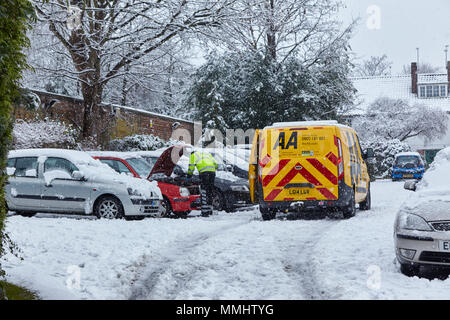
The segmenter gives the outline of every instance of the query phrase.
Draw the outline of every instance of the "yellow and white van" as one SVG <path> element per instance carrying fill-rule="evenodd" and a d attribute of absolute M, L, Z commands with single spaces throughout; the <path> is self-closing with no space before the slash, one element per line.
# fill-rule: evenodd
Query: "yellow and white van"
<path fill-rule="evenodd" d="M 277 123 L 256 132 L 253 142 L 249 168 L 249 179 L 252 202 L 260 204 L 260 210 L 264 220 L 270 220 L 275 218 L 277 212 L 285 213 L 313 209 L 326 209 L 342 211 L 344 217 L 349 218 L 355 215 L 357 203 L 361 210 L 369 210 L 371 205 L 370 188 L 370 180 L 365 160 L 373 156 L 373 150 L 370 149 L 363 153 L 355 130 L 347 126 L 339 124 L 335 121 Z"/>

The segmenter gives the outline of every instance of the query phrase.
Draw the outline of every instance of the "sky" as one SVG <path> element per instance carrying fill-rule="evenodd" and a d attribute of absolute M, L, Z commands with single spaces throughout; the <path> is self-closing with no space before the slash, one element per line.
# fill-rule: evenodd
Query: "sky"
<path fill-rule="evenodd" d="M 359 59 L 366 59 L 373 56 L 387 55 L 389 60 L 393 62 L 392 73 L 396 74 L 401 72 L 403 66 L 417 60 L 417 53 L 416 48 L 420 48 L 419 58 L 421 62 L 426 62 L 438 67 L 442 67 L 442 71 L 445 72 L 445 46 L 450 44 L 450 0 L 343 0 L 347 7 L 340 12 L 342 20 L 347 23 L 356 18 L 361 18 L 351 44 L 353 50 Z M 450 50 L 448 56 L 450 61 Z"/>

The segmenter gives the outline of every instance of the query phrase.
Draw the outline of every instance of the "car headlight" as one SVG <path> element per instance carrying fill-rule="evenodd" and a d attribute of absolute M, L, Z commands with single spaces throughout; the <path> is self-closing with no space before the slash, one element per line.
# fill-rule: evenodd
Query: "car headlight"
<path fill-rule="evenodd" d="M 243 185 L 233 185 L 231 187 L 230 185 L 230 189 L 233 191 L 238 192 L 248 192 L 249 190 L 247 186 Z"/>
<path fill-rule="evenodd" d="M 428 231 L 433 231 L 433 230 L 429 224 L 421 217 L 417 215 L 413 214 L 404 213 L 399 215 L 398 226 L 401 229 L 407 230 Z"/>
<path fill-rule="evenodd" d="M 140 192 L 131 188 L 127 188 L 128 193 L 130 196 L 134 196 L 141 197 L 143 196 Z"/>
<path fill-rule="evenodd" d="M 181 187 L 180 190 L 180 195 L 183 197 L 189 197 L 190 195 L 190 193 L 188 189 L 183 187 Z"/>

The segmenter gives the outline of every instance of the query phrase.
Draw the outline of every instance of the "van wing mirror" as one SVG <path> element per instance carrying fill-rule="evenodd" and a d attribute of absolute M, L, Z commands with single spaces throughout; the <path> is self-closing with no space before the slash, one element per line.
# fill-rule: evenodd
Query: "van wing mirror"
<path fill-rule="evenodd" d="M 417 186 L 417 181 L 406 181 L 404 185 L 404 189 L 411 191 L 414 191 L 415 193 Z"/>

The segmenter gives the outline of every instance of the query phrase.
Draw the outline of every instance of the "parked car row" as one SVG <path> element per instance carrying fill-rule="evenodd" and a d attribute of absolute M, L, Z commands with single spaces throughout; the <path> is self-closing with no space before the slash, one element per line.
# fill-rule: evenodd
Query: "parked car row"
<path fill-rule="evenodd" d="M 167 149 L 154 152 L 129 153 L 119 152 L 85 152 L 69 150 L 49 149 L 35 149 L 11 151 L 8 158 L 7 173 L 9 177 L 6 187 L 6 201 L 9 209 L 25 216 L 31 216 L 39 212 L 87 214 L 93 214 L 100 218 L 125 218 L 134 219 L 148 216 L 169 217 L 173 216 L 185 217 L 193 210 L 200 210 L 200 192 L 198 176 L 189 180 L 185 179 L 187 169 L 177 164 L 181 158 L 181 163 L 186 163 L 186 146 L 174 146 Z M 232 180 L 217 178 L 214 199 L 215 210 L 225 210 L 230 211 L 250 205 L 248 182 L 232 175 Z"/>
<path fill-rule="evenodd" d="M 109 167 L 94 159 L 86 153 L 78 151 L 53 149 L 30 149 L 26 150 L 11 151 L 8 156 L 7 173 L 9 177 L 6 186 L 6 200 L 8 209 L 25 216 L 31 216 L 39 212 L 64 213 L 93 214 L 100 218 L 138 218 L 160 215 L 160 203 L 162 199 L 162 195 L 156 183 L 135 178 L 117 173 Z"/>

